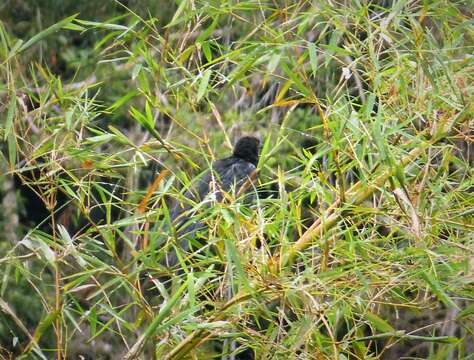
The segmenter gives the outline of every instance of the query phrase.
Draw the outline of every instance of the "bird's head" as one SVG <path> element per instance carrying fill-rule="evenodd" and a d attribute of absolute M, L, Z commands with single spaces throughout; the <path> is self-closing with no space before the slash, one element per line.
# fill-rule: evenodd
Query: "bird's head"
<path fill-rule="evenodd" d="M 233 156 L 236 157 L 249 162 L 257 166 L 259 158 L 259 154 L 260 142 L 256 137 L 247 136 L 239 139 L 234 148 Z"/>

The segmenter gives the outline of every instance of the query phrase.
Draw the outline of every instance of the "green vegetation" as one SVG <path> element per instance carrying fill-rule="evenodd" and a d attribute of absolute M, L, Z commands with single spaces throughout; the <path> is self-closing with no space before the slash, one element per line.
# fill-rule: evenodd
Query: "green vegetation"
<path fill-rule="evenodd" d="M 0 213 L 0 357 L 26 359 L 119 359 L 233 359 L 235 354 L 246 360 L 253 352 L 256 359 L 469 359 L 474 352 L 474 145 L 474 45 L 473 2 L 440 0 L 321 1 L 247 0 L 105 1 L 99 2 L 7 0 L 0 4 L 0 185 L 3 198 Z M 212 161 L 231 154 L 233 142 L 244 134 L 257 134 L 263 141 L 258 176 L 247 192 L 255 193 L 251 201 L 229 194 L 221 204 L 192 204 L 197 216 L 208 225 L 204 243 L 187 253 L 180 251 L 180 272 L 164 268 L 161 258 L 176 243 L 168 212 L 174 200 L 186 201 L 184 194 L 198 174 L 208 169 Z"/>

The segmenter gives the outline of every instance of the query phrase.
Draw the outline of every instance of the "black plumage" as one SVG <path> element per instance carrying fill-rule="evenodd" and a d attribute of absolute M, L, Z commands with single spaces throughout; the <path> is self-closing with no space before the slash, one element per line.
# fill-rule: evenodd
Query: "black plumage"
<path fill-rule="evenodd" d="M 178 240 L 178 247 L 184 251 L 188 251 L 190 247 L 189 241 L 196 235 L 199 230 L 205 229 L 205 225 L 201 222 L 193 219 L 192 209 L 194 204 L 202 202 L 208 202 L 208 206 L 215 201 L 220 202 L 223 198 L 223 192 L 233 192 L 237 194 L 242 185 L 249 179 L 256 169 L 258 163 L 260 142 L 257 138 L 248 136 L 249 137 L 242 137 L 236 144 L 232 156 L 213 162 L 210 169 L 199 179 L 196 187 L 186 191 L 184 195 L 186 199 L 186 203 L 178 202 L 173 206 L 170 212 L 170 218 L 173 225 L 176 229 L 176 236 Z M 165 264 L 168 267 L 174 267 L 178 262 L 178 258 L 174 249 L 166 253 Z"/>

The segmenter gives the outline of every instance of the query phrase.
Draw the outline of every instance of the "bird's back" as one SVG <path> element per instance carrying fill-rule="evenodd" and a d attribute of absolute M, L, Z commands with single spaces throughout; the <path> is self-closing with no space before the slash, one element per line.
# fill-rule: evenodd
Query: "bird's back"
<path fill-rule="evenodd" d="M 255 165 L 242 159 L 232 156 L 230 157 L 213 162 L 211 168 L 198 180 L 198 184 L 187 190 L 184 195 L 185 203 L 181 201 L 176 202 L 170 212 L 170 220 L 177 230 L 176 234 L 179 240 L 179 247 L 186 251 L 189 249 L 188 239 L 180 239 L 180 238 L 192 236 L 198 231 L 206 227 L 199 221 L 190 221 L 194 215 L 190 212 L 194 205 L 203 201 L 211 194 L 207 207 L 214 202 L 221 202 L 223 197 L 223 192 L 232 192 L 236 194 L 244 183 L 248 180 L 250 176 L 256 169 Z M 177 258 L 174 250 L 166 255 L 166 261 L 167 266 L 174 266 L 177 262 Z"/>

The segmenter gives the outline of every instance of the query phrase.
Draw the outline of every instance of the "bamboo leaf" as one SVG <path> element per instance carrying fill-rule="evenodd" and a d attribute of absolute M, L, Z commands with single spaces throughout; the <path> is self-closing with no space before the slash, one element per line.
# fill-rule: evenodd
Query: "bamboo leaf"
<path fill-rule="evenodd" d="M 212 33 L 215 29 L 218 23 L 219 17 L 220 16 L 216 16 L 210 26 L 197 38 L 196 43 L 201 43 L 207 39 Z"/>
<path fill-rule="evenodd" d="M 26 50 L 35 44 L 52 34 L 69 25 L 79 14 L 75 14 L 68 17 L 51 26 L 46 29 L 35 35 L 21 46 L 18 51 L 15 55 Z"/>
<path fill-rule="evenodd" d="M 310 44 L 309 42 L 308 49 L 309 53 L 310 61 L 312 72 L 312 76 L 315 77 L 316 77 L 317 70 L 318 66 L 318 60 L 316 48 L 315 44 L 311 42 Z"/>
<path fill-rule="evenodd" d="M 16 138 L 14 134 L 13 133 L 9 135 L 7 140 L 8 148 L 8 152 L 9 162 L 11 167 L 14 167 L 16 163 L 17 153 L 17 147 Z"/>
<path fill-rule="evenodd" d="M 204 96 L 207 92 L 207 90 L 211 74 L 213 73 L 209 69 L 205 71 L 199 83 L 198 91 L 197 93 L 196 102 L 199 102 Z"/>
<path fill-rule="evenodd" d="M 446 293 L 443 289 L 443 288 L 436 278 L 433 277 L 425 271 L 422 271 L 420 275 L 422 279 L 426 282 L 438 299 L 443 302 L 446 306 L 455 308 L 459 308 L 458 307 L 454 302 Z"/>
<path fill-rule="evenodd" d="M 365 314 L 365 315 L 368 320 L 374 327 L 376 329 L 382 332 L 395 332 L 395 329 L 386 321 L 381 318 L 377 315 L 369 312 L 370 313 Z"/>
<path fill-rule="evenodd" d="M 13 93 L 10 99 L 8 110 L 6 118 L 5 124 L 4 141 L 8 138 L 11 133 L 13 126 L 15 116 L 17 99 L 15 94 Z"/>

